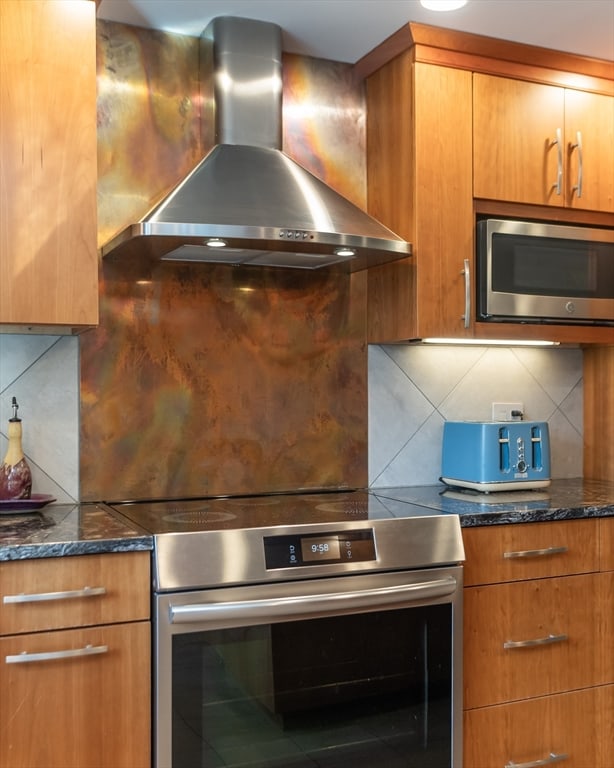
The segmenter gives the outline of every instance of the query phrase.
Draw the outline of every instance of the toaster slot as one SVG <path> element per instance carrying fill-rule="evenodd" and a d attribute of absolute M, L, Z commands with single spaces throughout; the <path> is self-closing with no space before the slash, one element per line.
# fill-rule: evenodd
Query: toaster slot
<path fill-rule="evenodd" d="M 498 439 L 499 443 L 499 460 L 501 472 L 509 472 L 511 467 L 510 464 L 510 441 L 509 430 L 506 426 L 499 428 L 499 435 Z"/>
<path fill-rule="evenodd" d="M 531 464 L 534 469 L 543 469 L 542 437 L 541 436 L 541 430 L 539 426 L 533 426 L 531 429 L 531 436 L 532 458 Z"/>

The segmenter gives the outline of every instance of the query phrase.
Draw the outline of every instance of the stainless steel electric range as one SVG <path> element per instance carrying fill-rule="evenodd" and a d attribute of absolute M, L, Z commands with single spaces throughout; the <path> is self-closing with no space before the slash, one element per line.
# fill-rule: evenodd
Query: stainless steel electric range
<path fill-rule="evenodd" d="M 217 768 L 223 766 L 258 768 L 370 768 L 383 761 L 391 768 L 461 768 L 461 642 L 463 545 L 458 517 L 357 490 L 200 499 L 113 503 L 113 509 L 153 535 L 154 697 L 154 768 Z"/>

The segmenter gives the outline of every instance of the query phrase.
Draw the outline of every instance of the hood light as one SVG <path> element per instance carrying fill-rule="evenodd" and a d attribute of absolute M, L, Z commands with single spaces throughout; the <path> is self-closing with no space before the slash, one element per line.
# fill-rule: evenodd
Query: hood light
<path fill-rule="evenodd" d="M 334 254 L 339 257 L 350 258 L 356 256 L 356 250 L 348 247 L 341 247 L 334 250 Z"/>
<path fill-rule="evenodd" d="M 227 243 L 223 239 L 214 237 L 209 239 L 205 241 L 205 245 L 212 248 L 222 248 L 227 246 Z"/>

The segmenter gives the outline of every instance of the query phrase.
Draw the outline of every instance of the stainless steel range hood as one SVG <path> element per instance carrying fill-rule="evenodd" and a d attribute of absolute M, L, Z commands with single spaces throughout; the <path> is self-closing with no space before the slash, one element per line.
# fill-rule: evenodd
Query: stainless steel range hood
<path fill-rule="evenodd" d="M 282 138 L 281 30 L 277 25 L 235 17 L 214 18 L 201 37 L 201 81 L 204 129 L 214 127 L 215 133 L 204 145 L 216 144 L 203 160 L 166 198 L 137 223 L 128 227 L 102 248 L 102 256 L 121 258 L 144 252 L 159 259 L 306 268 L 313 269 L 344 261 L 352 271 L 402 258 L 412 253 L 409 244 L 301 167 L 280 150 Z"/>

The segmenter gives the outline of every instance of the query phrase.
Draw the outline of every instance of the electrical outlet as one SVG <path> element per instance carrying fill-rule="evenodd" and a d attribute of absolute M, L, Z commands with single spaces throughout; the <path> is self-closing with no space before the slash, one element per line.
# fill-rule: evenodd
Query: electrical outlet
<path fill-rule="evenodd" d="M 492 421 L 520 421 L 523 417 L 523 404 L 518 402 L 510 403 L 492 403 Z"/>

